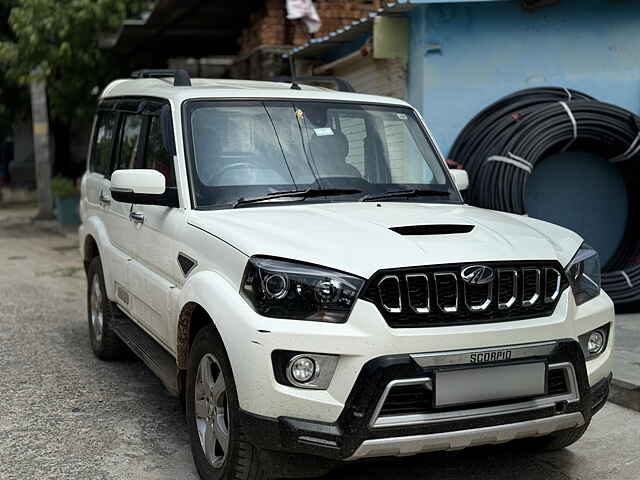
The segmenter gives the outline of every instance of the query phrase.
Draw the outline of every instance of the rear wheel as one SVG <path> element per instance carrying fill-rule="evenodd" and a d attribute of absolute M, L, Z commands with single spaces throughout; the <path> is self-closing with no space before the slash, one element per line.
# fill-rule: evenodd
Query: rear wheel
<path fill-rule="evenodd" d="M 116 360 L 129 357 L 129 351 L 112 329 L 111 324 L 118 316 L 123 315 L 111 301 L 107 298 L 102 267 L 100 257 L 95 257 L 91 262 L 87 274 L 87 312 L 92 350 L 97 357 L 103 360 Z"/>
<path fill-rule="evenodd" d="M 199 331 L 194 340 L 190 355 L 186 382 L 186 413 L 193 457 L 200 476 L 205 480 L 264 480 L 270 478 L 261 467 L 259 459 L 261 451 L 248 442 L 238 419 L 239 404 L 233 376 L 228 358 L 221 339 L 213 326 L 208 326 Z"/>

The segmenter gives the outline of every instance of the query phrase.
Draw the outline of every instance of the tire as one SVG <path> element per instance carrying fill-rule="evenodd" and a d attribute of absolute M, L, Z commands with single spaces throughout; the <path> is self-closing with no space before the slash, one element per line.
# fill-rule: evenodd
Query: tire
<path fill-rule="evenodd" d="M 556 432 L 540 437 L 536 437 L 524 440 L 528 446 L 540 451 L 555 451 L 560 450 L 571 445 L 580 439 L 586 431 L 590 422 L 588 422 L 580 427 Z"/>
<path fill-rule="evenodd" d="M 200 330 L 194 339 L 189 358 L 186 382 L 186 415 L 193 459 L 202 480 L 265 480 L 272 477 L 261 467 L 261 450 L 250 444 L 240 426 L 238 416 L 239 406 L 235 384 L 229 360 L 222 341 L 214 326 L 210 325 Z"/>
<path fill-rule="evenodd" d="M 107 297 L 102 267 L 100 257 L 91 260 L 87 273 L 87 313 L 90 339 L 93 352 L 98 358 L 108 361 L 124 359 L 129 357 L 129 351 L 126 346 L 115 333 L 111 327 L 112 322 L 123 315 Z"/>

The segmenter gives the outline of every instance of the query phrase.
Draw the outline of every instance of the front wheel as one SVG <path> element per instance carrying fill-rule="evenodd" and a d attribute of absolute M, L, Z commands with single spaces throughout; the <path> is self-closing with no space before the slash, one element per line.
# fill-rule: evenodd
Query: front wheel
<path fill-rule="evenodd" d="M 233 376 L 228 358 L 221 339 L 212 324 L 199 331 L 191 349 L 187 374 L 186 391 L 186 412 L 192 452 L 195 464 L 202 480 L 264 480 L 268 477 L 261 467 L 259 460 L 259 450 L 249 443 L 241 429 L 238 417 L 239 405 Z"/>

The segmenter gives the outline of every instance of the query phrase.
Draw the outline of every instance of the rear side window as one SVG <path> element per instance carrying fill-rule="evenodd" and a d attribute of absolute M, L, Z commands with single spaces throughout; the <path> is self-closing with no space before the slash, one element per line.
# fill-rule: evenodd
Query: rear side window
<path fill-rule="evenodd" d="M 160 117 L 156 116 L 151 116 L 145 152 L 144 168 L 150 169 L 154 169 L 162 173 L 166 179 L 166 186 L 171 187 L 176 186 L 172 155 L 168 153 L 164 146 L 162 134 L 162 129 Z"/>
<path fill-rule="evenodd" d="M 96 130 L 95 145 L 91 168 L 92 171 L 105 175 L 109 173 L 110 164 L 117 116 L 116 112 L 110 111 L 99 112 Z"/>
<path fill-rule="evenodd" d="M 122 124 L 122 128 L 119 146 L 119 153 L 114 170 L 134 168 L 136 159 L 138 152 L 142 147 L 141 130 L 142 130 L 143 118 L 141 115 L 133 114 L 125 114 Z"/>

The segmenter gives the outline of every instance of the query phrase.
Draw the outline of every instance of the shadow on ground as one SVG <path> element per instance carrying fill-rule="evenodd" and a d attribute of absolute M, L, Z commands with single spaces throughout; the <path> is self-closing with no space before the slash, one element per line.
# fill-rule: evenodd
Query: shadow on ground
<path fill-rule="evenodd" d="M 571 477 L 542 460 L 536 455 L 525 451 L 522 445 L 505 444 L 497 446 L 477 447 L 454 452 L 438 452 L 411 457 L 360 462 L 339 467 L 323 480 L 383 480 L 399 479 L 460 480 L 496 480 L 507 479 L 530 480 L 544 480 L 567 479 Z M 569 449 L 561 453 L 561 463 L 572 464 L 575 456 Z"/>

